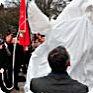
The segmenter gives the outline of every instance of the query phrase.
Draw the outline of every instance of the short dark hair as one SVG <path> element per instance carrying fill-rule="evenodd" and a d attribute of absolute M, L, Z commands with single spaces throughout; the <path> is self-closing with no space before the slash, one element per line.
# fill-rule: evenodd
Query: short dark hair
<path fill-rule="evenodd" d="M 68 63 L 70 59 L 69 53 L 67 52 L 66 48 L 62 46 L 58 46 L 58 47 L 54 49 L 50 52 L 48 56 L 48 60 L 49 64 L 52 69 L 53 72 L 62 72 L 66 71 L 68 64 Z"/>

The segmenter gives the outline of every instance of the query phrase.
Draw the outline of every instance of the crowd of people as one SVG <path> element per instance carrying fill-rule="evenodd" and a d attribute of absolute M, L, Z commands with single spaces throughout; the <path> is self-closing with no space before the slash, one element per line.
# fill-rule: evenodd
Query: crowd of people
<path fill-rule="evenodd" d="M 32 79 L 30 84 L 30 88 L 33 93 L 63 93 L 61 92 L 68 93 L 86 93 L 88 92 L 88 88 L 87 86 L 82 84 L 75 80 L 71 79 L 71 78 L 66 71 L 66 70 L 69 65 L 70 60 L 70 56 L 65 47 L 61 46 L 59 46 L 57 47 L 51 51 L 50 52 L 48 55 L 48 61 L 50 66 L 52 70 L 52 72 L 46 76 L 38 78 Z M 9 88 L 12 86 L 12 81 L 11 81 L 13 78 L 12 79 L 13 70 L 14 68 L 14 87 L 17 90 L 19 90 L 18 83 L 18 74 L 21 67 L 21 65 L 27 65 L 28 67 L 30 57 L 32 52 L 42 43 L 44 42 L 45 38 L 45 36 L 39 34 L 33 34 L 31 37 L 32 42 L 31 46 L 28 47 L 28 51 L 23 52 L 23 47 L 17 43 L 17 45 L 15 57 L 15 62 L 14 67 L 13 69 L 13 62 L 12 64 L 13 56 L 13 45 L 14 41 L 13 38 L 14 38 L 12 33 L 8 32 L 6 36 L 5 34 L 4 41 L 1 38 L 0 41 L 0 86 L 2 90 L 6 93 L 8 93 L 11 91 L 7 90 L 6 86 Z M 1 73 L 4 73 L 4 83 L 5 81 L 6 85 L 5 87 L 2 80 L 2 76 Z M 26 72 L 27 68 L 24 68 L 23 71 L 25 70 Z M 24 55 L 26 59 L 24 61 Z M 24 62 L 26 63 L 21 63 Z M 24 73 L 26 74 L 25 71 Z"/>
<path fill-rule="evenodd" d="M 31 45 L 27 46 L 27 48 L 24 52 L 23 46 L 19 44 L 19 40 L 17 40 L 16 48 L 15 53 L 14 55 L 14 47 L 15 47 L 14 45 L 16 41 L 16 36 L 17 32 L 11 32 L 9 29 L 3 37 L 2 34 L 0 34 L 0 87 L 4 92 L 9 93 L 13 86 L 16 90 L 19 90 L 20 89 L 18 85 L 19 79 L 20 68 L 21 70 L 22 68 L 22 72 L 25 74 L 26 74 L 28 65 L 29 64 L 29 60 L 33 51 L 42 43 L 43 43 L 45 38 L 44 36 L 39 34 L 40 33 L 31 35 Z M 14 64 L 13 62 L 14 59 Z M 2 76 L 3 74 L 3 78 Z"/>
<path fill-rule="evenodd" d="M 13 39 L 14 37 L 12 33 L 10 32 L 12 31 L 8 31 L 4 37 L 4 38 L 1 39 L 0 42 L 1 40 L 0 45 L 0 68 L 3 68 L 4 69 L 4 73 L 3 74 L 4 78 L 3 79 L 1 75 L 0 78 L 0 82 L 1 80 L 2 84 L 0 84 L 1 85 L 1 89 L 6 92 L 10 92 L 7 90 L 9 90 L 14 86 L 15 89 L 18 90 L 19 90 L 18 83 L 18 76 L 21 64 L 24 64 L 22 63 L 23 61 L 23 46 L 18 44 L 19 43 L 17 43 L 15 55 L 15 60 L 14 57 L 14 53 L 13 55 L 14 48 L 14 44 Z M 13 64 L 13 60 L 14 58 L 15 62 Z"/>
<path fill-rule="evenodd" d="M 43 35 L 39 34 L 41 33 L 33 34 L 31 36 L 31 45 L 27 46 L 27 47 L 24 53 L 23 46 L 19 44 L 19 40 L 17 43 L 15 54 L 15 62 L 13 63 L 14 54 L 13 53 L 14 47 L 15 47 L 13 38 L 15 37 L 14 33 L 10 33 L 10 32 L 5 35 L 3 39 L 0 39 L 0 87 L 4 92 L 8 93 L 11 92 L 7 89 L 11 89 L 12 85 L 16 90 L 19 90 L 18 81 L 18 75 L 21 67 L 24 74 L 25 73 L 27 77 L 26 78 L 25 88 L 24 89 L 25 93 L 32 93 L 30 92 L 37 93 L 87 93 L 91 93 L 90 89 L 91 90 L 93 86 L 93 82 L 92 75 L 93 72 L 92 67 L 91 63 L 92 64 L 93 57 L 92 59 L 93 51 L 93 43 L 92 41 L 93 37 L 92 33 L 93 27 L 93 4 L 89 3 L 88 0 L 73 0 L 70 5 L 65 8 L 65 9 L 55 22 L 53 23 L 47 20 L 46 16 L 43 15 L 39 10 L 33 1 L 31 1 L 30 10 L 32 9 L 32 11 L 30 11 L 30 19 L 33 32 L 35 32 L 38 28 L 38 32 L 45 34 Z M 3 74 L 6 87 L 3 83 L 2 72 Z M 37 13 L 39 17 L 38 22 L 35 21 L 35 17 L 37 21 Z M 71 65 L 69 70 L 68 67 L 71 62 Z M 46 35 L 46 41 L 48 42 L 44 42 L 45 40 L 45 36 L 43 36 Z M 39 28 L 37 26 L 38 24 Z M 43 29 L 44 31 L 41 30 Z M 14 74 L 14 79 L 13 77 Z"/>

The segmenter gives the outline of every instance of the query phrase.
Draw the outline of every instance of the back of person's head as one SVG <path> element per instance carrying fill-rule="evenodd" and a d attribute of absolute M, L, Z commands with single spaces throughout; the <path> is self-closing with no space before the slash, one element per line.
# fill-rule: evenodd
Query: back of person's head
<path fill-rule="evenodd" d="M 70 59 L 69 55 L 65 47 L 61 46 L 58 46 L 58 47 L 54 49 L 50 52 L 48 56 L 48 60 L 49 64 L 52 69 L 53 72 L 65 72 L 67 68 L 68 64 L 68 63 Z"/>

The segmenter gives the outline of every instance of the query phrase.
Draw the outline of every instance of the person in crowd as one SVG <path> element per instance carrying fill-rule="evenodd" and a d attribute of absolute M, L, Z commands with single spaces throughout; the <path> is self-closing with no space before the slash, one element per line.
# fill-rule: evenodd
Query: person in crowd
<path fill-rule="evenodd" d="M 0 85 L 1 89 L 5 92 L 9 92 L 8 91 L 4 85 L 3 83 L 5 82 L 7 82 L 7 78 L 8 79 L 6 75 L 8 67 L 8 64 L 7 59 L 11 54 L 6 43 L 5 43 L 3 39 L 0 39 Z M 4 78 L 3 77 L 2 79 L 2 75 L 4 75 Z M 4 82 L 3 82 L 3 78 L 4 80 Z"/>
<path fill-rule="evenodd" d="M 42 34 L 38 33 L 36 35 L 39 40 L 41 39 L 41 35 Z"/>
<path fill-rule="evenodd" d="M 29 60 L 31 56 L 31 52 L 33 51 L 33 47 L 31 45 L 27 45 L 25 49 L 24 56 L 24 63 L 22 65 L 22 71 L 25 75 L 27 73 L 28 63 L 29 65 Z"/>
<path fill-rule="evenodd" d="M 46 76 L 38 78 L 34 78 L 32 79 L 30 84 L 30 88 L 33 93 L 86 93 L 88 92 L 88 88 L 87 86 L 82 84 L 75 80 L 71 79 L 71 78 L 68 74 L 66 70 L 68 66 L 70 59 L 70 57 L 65 47 L 61 46 L 59 46 L 55 48 L 49 53 L 48 57 L 48 61 L 50 66 L 52 70 L 51 73 L 50 73 Z"/>
<path fill-rule="evenodd" d="M 45 36 L 44 35 L 40 36 L 43 37 L 41 39 L 41 43 L 44 43 L 45 39 Z"/>
<path fill-rule="evenodd" d="M 34 38 L 32 40 L 32 46 L 35 50 L 41 43 L 41 35 L 39 34 L 34 34 Z"/>
<path fill-rule="evenodd" d="M 35 40 L 35 44 L 34 45 L 36 49 L 40 44 L 40 42 L 38 38 Z"/>
<path fill-rule="evenodd" d="M 18 83 L 18 78 L 19 80 L 18 75 L 19 74 L 21 65 L 23 61 L 23 46 L 18 44 L 17 42 L 16 46 L 15 55 L 15 60 L 13 64 L 14 52 L 14 46 L 15 48 L 14 43 L 13 37 L 14 39 L 16 35 L 14 35 L 10 32 L 12 31 L 10 31 L 6 33 L 8 34 L 5 36 L 5 42 L 7 43 L 9 51 L 10 51 L 11 55 L 11 56 L 8 57 L 9 67 L 8 69 L 9 73 L 9 82 L 11 82 L 12 79 L 13 82 L 13 78 L 12 75 L 13 75 L 12 71 L 14 70 L 14 88 L 17 90 L 19 90 Z M 11 85 L 9 87 L 13 84 L 11 83 Z M 10 84 L 10 83 L 9 83 L 9 84 Z"/>

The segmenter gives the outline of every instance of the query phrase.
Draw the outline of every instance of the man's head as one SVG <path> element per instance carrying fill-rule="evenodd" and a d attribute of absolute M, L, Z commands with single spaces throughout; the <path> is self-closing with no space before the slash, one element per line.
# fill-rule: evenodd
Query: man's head
<path fill-rule="evenodd" d="M 60 46 L 58 46 L 58 47 L 54 49 L 49 53 L 48 58 L 49 64 L 52 69 L 53 72 L 62 72 L 66 71 L 68 64 L 68 63 L 70 59 L 69 55 L 65 48 L 66 47 Z"/>
<path fill-rule="evenodd" d="M 4 39 L 7 43 L 11 43 L 12 39 L 13 36 L 11 31 L 9 29 L 5 34 Z"/>
<path fill-rule="evenodd" d="M 5 39 L 7 43 L 11 43 L 12 39 L 12 34 L 10 34 L 6 36 Z"/>

